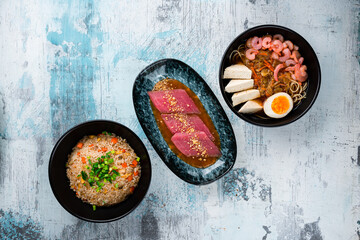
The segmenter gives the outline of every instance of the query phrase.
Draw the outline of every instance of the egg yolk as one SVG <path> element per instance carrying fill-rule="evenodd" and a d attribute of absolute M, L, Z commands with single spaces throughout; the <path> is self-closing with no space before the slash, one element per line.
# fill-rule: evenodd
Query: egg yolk
<path fill-rule="evenodd" d="M 272 110 L 277 114 L 283 114 L 289 109 L 290 105 L 289 100 L 284 96 L 279 96 L 274 99 L 271 105 Z"/>

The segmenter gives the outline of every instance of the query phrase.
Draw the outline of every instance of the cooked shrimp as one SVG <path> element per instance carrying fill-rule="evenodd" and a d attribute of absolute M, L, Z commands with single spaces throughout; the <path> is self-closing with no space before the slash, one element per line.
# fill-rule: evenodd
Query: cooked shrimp
<path fill-rule="evenodd" d="M 291 66 L 293 67 L 289 67 L 285 68 L 285 71 L 295 71 L 295 66 Z"/>
<path fill-rule="evenodd" d="M 280 40 L 282 43 L 284 41 L 284 37 L 280 34 L 276 34 L 273 36 L 273 40 Z"/>
<path fill-rule="evenodd" d="M 287 40 L 286 41 L 285 40 L 283 44 L 284 48 L 290 48 L 288 49 L 293 50 L 294 46 L 294 45 L 291 41 Z"/>
<path fill-rule="evenodd" d="M 288 48 L 284 49 L 282 52 L 284 55 L 280 57 L 279 56 L 279 61 L 282 62 L 284 62 L 290 58 L 291 52 Z"/>
<path fill-rule="evenodd" d="M 292 53 L 290 57 L 291 58 L 293 58 L 297 63 L 298 61 L 298 60 L 301 56 L 299 52 L 297 50 L 293 50 L 295 51 L 292 51 Z"/>
<path fill-rule="evenodd" d="M 271 44 L 271 47 L 273 51 L 279 54 L 282 50 L 283 48 L 282 42 L 279 40 L 273 40 Z"/>
<path fill-rule="evenodd" d="M 255 50 L 260 50 L 262 47 L 262 39 L 255 36 L 255 37 L 252 38 L 251 44 L 252 48 L 257 49 Z"/>
<path fill-rule="evenodd" d="M 257 53 L 258 55 L 258 50 L 250 48 L 251 49 L 248 49 L 245 53 L 246 58 L 248 58 L 250 60 L 254 60 L 256 56 Z"/>
<path fill-rule="evenodd" d="M 280 70 L 280 69 L 284 68 L 284 64 L 280 64 L 278 65 L 277 65 L 274 71 L 274 78 L 277 82 L 278 80 L 278 74 Z"/>
<path fill-rule="evenodd" d="M 278 60 L 279 59 L 279 55 L 275 52 L 272 52 L 271 58 L 275 60 Z"/>
<path fill-rule="evenodd" d="M 301 56 L 298 60 L 300 65 L 301 64 L 302 64 L 304 60 L 303 56 L 302 58 Z"/>
<path fill-rule="evenodd" d="M 290 59 L 289 59 L 285 61 L 285 65 L 288 66 L 292 65 L 296 65 L 296 62 L 294 60 Z"/>
<path fill-rule="evenodd" d="M 272 41 L 271 37 L 264 37 L 262 40 L 262 45 L 263 49 L 267 49 L 271 47 L 271 41 Z"/>
<path fill-rule="evenodd" d="M 252 38 L 250 38 L 246 41 L 246 45 L 249 49 L 250 48 L 252 47 L 251 42 L 252 42 Z"/>
<path fill-rule="evenodd" d="M 303 82 L 307 79 L 308 75 L 306 71 L 307 70 L 307 66 L 305 65 L 300 66 L 300 64 L 297 64 L 295 67 L 295 72 L 294 74 L 297 81 L 302 82 Z"/>
<path fill-rule="evenodd" d="M 298 46 L 294 44 L 294 50 L 299 50 L 299 47 Z"/>

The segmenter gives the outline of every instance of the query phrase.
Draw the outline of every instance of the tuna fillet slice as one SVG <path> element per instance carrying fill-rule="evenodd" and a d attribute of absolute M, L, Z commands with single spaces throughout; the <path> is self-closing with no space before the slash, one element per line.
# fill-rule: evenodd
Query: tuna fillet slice
<path fill-rule="evenodd" d="M 191 115 L 181 114 L 175 113 L 177 114 L 162 114 L 161 116 L 169 130 L 170 130 L 172 134 L 181 133 L 190 133 L 199 131 L 203 132 L 213 141 L 215 139 L 208 128 L 198 115 Z"/>
<path fill-rule="evenodd" d="M 221 156 L 221 153 L 217 147 L 208 137 L 204 132 L 196 132 L 192 133 L 175 133 L 171 139 L 174 144 L 178 149 L 181 152 L 188 157 L 216 157 Z"/>
<path fill-rule="evenodd" d="M 155 91 L 149 91 L 148 93 L 152 102 L 157 109 L 162 113 L 184 113 L 188 114 L 192 113 L 199 114 L 200 112 L 194 102 L 186 92 L 185 90 L 181 89 L 173 89 L 175 90 Z"/>

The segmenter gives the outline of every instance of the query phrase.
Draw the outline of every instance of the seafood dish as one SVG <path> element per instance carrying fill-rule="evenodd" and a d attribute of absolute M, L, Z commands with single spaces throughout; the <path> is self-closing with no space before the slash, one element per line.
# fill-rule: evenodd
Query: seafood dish
<path fill-rule="evenodd" d="M 219 135 L 211 119 L 197 96 L 185 85 L 178 80 L 166 78 L 156 83 L 152 91 L 148 91 L 151 107 L 158 127 L 163 137 L 172 151 L 182 160 L 192 166 L 198 168 L 205 168 L 210 166 L 215 163 L 217 159 L 221 156 Z"/>
<path fill-rule="evenodd" d="M 224 70 L 222 79 L 230 79 L 225 88 L 225 92 L 232 94 L 232 105 L 236 106 L 240 105 L 239 113 L 246 114 L 255 114 L 262 118 L 282 118 L 289 114 L 293 108 L 297 107 L 306 96 L 308 81 L 307 67 L 305 64 L 305 59 L 301 56 L 299 47 L 279 34 L 272 35 L 267 35 L 260 37 L 255 36 L 248 39 L 230 54 L 230 61 L 231 65 Z"/>
<path fill-rule="evenodd" d="M 67 169 L 67 176 L 70 181 L 70 187 L 75 192 L 77 197 L 93 206 L 94 212 L 97 206 L 110 206 L 124 201 L 129 195 L 133 193 L 140 179 L 141 173 L 140 159 L 126 141 L 126 140 L 112 133 L 104 132 L 96 136 L 92 135 L 83 137 L 73 149 L 69 157 L 66 165 Z"/>

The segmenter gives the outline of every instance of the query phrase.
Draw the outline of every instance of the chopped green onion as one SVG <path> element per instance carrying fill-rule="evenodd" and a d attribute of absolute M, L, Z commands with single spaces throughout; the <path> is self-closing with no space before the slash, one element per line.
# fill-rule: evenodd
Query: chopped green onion
<path fill-rule="evenodd" d="M 89 173 L 84 172 L 86 171 L 81 171 L 81 174 L 78 175 L 79 178 L 81 176 L 83 180 L 87 181 L 89 183 L 90 187 L 96 188 L 96 191 L 99 192 L 105 184 L 105 183 L 115 181 L 117 176 L 121 176 L 119 175 L 121 174 L 114 170 L 119 168 L 114 165 L 111 164 L 115 162 L 113 158 L 111 158 L 111 154 L 115 153 L 115 150 L 114 150 L 107 152 L 104 157 L 104 155 L 96 159 L 98 160 L 98 161 L 94 163 L 91 161 L 91 156 L 87 157 L 89 164 L 84 167 L 91 170 Z M 86 186 L 86 183 L 84 183 L 84 186 Z"/>
<path fill-rule="evenodd" d="M 139 162 L 140 161 L 140 157 L 137 157 L 136 160 L 137 161 Z"/>
<path fill-rule="evenodd" d="M 88 175 L 83 171 L 81 171 L 81 173 L 82 179 L 86 181 L 88 177 Z"/>
<path fill-rule="evenodd" d="M 93 211 L 96 211 L 96 205 L 93 205 Z"/>
<path fill-rule="evenodd" d="M 118 188 L 118 183 L 116 183 L 115 186 L 115 188 Z"/>

